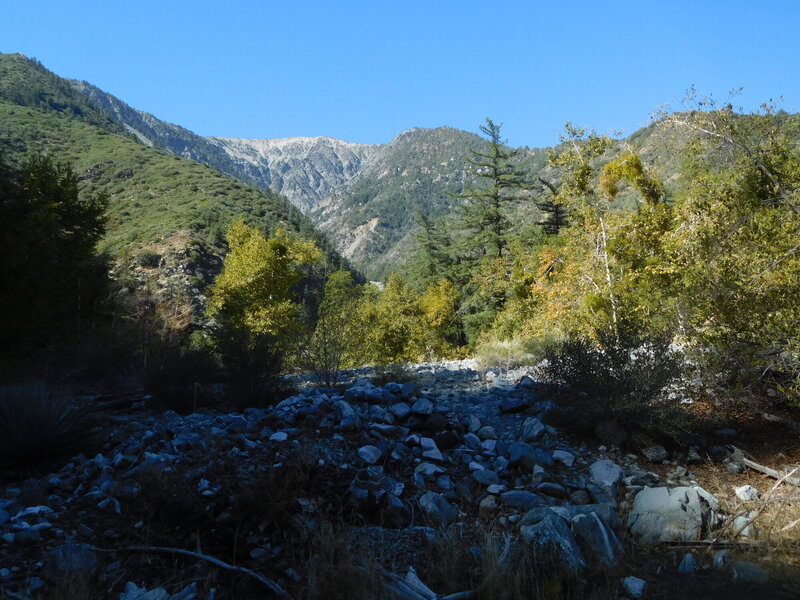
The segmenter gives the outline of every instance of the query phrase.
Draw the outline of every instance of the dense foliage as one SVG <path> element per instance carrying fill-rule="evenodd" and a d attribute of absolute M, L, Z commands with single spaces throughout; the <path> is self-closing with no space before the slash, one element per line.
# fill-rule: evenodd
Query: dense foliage
<path fill-rule="evenodd" d="M 79 198 L 77 177 L 69 165 L 54 163 L 46 157 L 35 157 L 28 161 L 19 173 L 6 172 L 0 175 L 0 278 L 2 282 L 0 289 L 0 353 L 8 359 L 15 359 L 50 343 L 59 335 L 82 336 L 82 324 L 92 316 L 94 305 L 102 298 L 107 281 L 105 264 L 95 253 L 95 247 L 105 230 L 106 197 L 101 194 Z"/>

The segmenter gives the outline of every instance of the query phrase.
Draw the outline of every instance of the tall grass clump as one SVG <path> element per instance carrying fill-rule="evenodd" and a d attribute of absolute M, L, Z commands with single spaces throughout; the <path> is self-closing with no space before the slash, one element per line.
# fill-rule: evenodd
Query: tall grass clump
<path fill-rule="evenodd" d="M 12 468 L 32 466 L 46 461 L 73 456 L 91 446 L 93 429 L 97 422 L 94 413 L 90 407 L 83 405 L 75 398 L 42 382 L 30 382 L 22 384 L 0 386 L 0 468 Z"/>

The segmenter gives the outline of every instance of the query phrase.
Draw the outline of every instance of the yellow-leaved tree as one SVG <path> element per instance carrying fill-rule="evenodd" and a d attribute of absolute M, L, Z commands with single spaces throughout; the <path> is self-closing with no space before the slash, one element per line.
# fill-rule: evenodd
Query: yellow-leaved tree
<path fill-rule="evenodd" d="M 311 242 L 293 238 L 279 228 L 272 238 L 265 238 L 259 231 L 238 219 L 230 227 L 227 234 L 230 250 L 225 259 L 223 269 L 211 287 L 207 314 L 212 320 L 212 338 L 225 363 L 235 385 L 241 388 L 240 393 L 249 398 L 263 393 L 280 371 L 283 357 L 290 348 L 301 328 L 298 284 L 309 271 L 311 265 L 321 259 L 321 251 Z"/>

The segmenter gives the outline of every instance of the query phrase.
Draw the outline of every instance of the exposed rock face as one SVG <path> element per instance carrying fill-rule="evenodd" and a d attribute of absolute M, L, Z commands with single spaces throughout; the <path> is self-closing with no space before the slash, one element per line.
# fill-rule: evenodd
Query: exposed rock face
<path fill-rule="evenodd" d="M 279 139 L 247 139 L 212 137 L 207 140 L 222 149 L 245 175 L 261 186 L 283 195 L 303 212 L 314 209 L 320 202 L 360 173 L 381 150 L 382 146 L 351 143 L 328 137 L 298 137 Z"/>

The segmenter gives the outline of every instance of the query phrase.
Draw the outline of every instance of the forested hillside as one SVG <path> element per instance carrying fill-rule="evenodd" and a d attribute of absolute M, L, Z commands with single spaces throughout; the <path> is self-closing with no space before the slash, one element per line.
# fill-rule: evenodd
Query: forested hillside
<path fill-rule="evenodd" d="M 211 167 L 147 146 L 106 117 L 104 112 L 66 82 L 45 70 L 42 66 L 20 55 L 1 55 L 0 64 L 0 146 L 5 162 L 14 165 L 33 154 L 46 154 L 54 160 L 67 162 L 78 172 L 82 194 L 107 194 L 109 200 L 107 232 L 100 246 L 113 252 L 130 251 L 179 230 L 189 230 L 211 243 L 222 241 L 224 232 L 234 218 L 242 216 L 265 232 L 272 232 L 279 224 L 302 235 L 314 238 L 324 247 L 329 247 L 323 237 L 316 234 L 313 225 L 284 199 L 268 191 L 262 191 L 220 173 Z"/>

